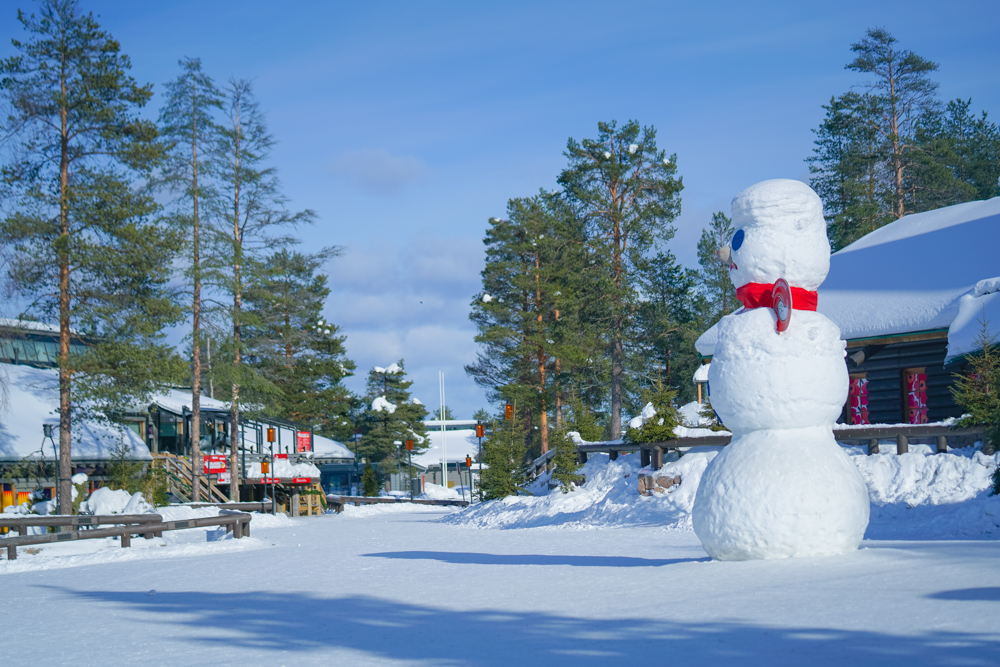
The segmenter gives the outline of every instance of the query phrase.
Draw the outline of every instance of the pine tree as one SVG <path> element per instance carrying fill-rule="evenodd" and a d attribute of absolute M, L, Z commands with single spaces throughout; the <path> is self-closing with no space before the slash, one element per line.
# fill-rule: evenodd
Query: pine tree
<path fill-rule="evenodd" d="M 182 367 L 162 338 L 163 328 L 179 319 L 180 311 L 167 292 L 171 262 L 180 245 L 179 236 L 151 219 L 158 207 L 144 185 L 164 154 L 155 125 L 137 115 L 153 94 L 149 85 L 141 86 L 127 74 L 131 64 L 116 41 L 72 0 L 41 0 L 37 15 L 17 14 L 30 39 L 12 42 L 17 54 L 0 62 L 0 89 L 9 108 L 4 132 L 16 142 L 2 173 L 15 211 L 3 220 L 0 237 L 13 248 L 11 278 L 39 314 L 54 317 L 59 325 L 59 512 L 71 513 L 71 423 L 83 404 L 90 404 L 106 417 L 114 418 L 130 405 L 144 400 L 163 383 L 175 380 Z M 87 354 L 70 355 L 71 338 L 78 338 L 84 331 Z"/>
<path fill-rule="evenodd" d="M 703 325 L 706 329 L 714 325 L 722 317 L 736 310 L 741 305 L 736 296 L 736 291 L 729 274 L 729 266 L 719 260 L 716 251 L 730 242 L 735 231 L 731 221 L 722 211 L 713 214 L 711 223 L 702 232 L 697 248 L 699 265 L 698 280 L 700 290 L 704 297 L 705 312 Z"/>
<path fill-rule="evenodd" d="M 990 332 L 989 321 L 984 318 L 979 319 L 981 328 L 975 340 L 978 352 L 969 356 L 965 372 L 961 374 L 956 374 L 956 382 L 951 391 L 956 402 L 968 415 L 959 422 L 959 426 L 988 426 L 985 435 L 985 451 L 995 451 L 1000 445 L 1000 348 L 996 343 L 996 339 Z M 1000 492 L 1000 487 L 995 487 L 994 493 Z M 995 482 L 1000 481 L 995 475 Z"/>
<path fill-rule="evenodd" d="M 568 403 L 568 414 L 565 423 L 566 432 L 576 432 L 585 441 L 593 442 L 601 440 L 604 431 L 594 415 L 584 404 L 582 400 L 574 395 Z"/>
<path fill-rule="evenodd" d="M 246 287 L 246 308 L 253 316 L 245 329 L 246 361 L 281 391 L 271 410 L 281 417 L 309 425 L 322 435 L 343 439 L 348 438 L 354 430 L 349 416 L 354 401 L 341 380 L 353 374 L 355 364 L 346 357 L 345 336 L 338 335 L 338 327 L 320 315 L 330 291 L 326 275 L 316 273 L 322 263 L 340 253 L 335 247 L 313 254 L 305 254 L 284 248 L 267 257 L 253 283 Z"/>
<path fill-rule="evenodd" d="M 370 462 L 367 462 L 363 471 L 361 480 L 362 484 L 362 495 L 366 497 L 374 497 L 379 495 L 381 489 L 378 477 Z"/>
<path fill-rule="evenodd" d="M 646 393 L 647 405 L 651 405 L 655 410 L 655 414 L 650 418 L 645 420 L 640 428 L 628 428 L 625 434 L 625 441 L 631 443 L 664 442 L 676 438 L 674 430 L 681 422 L 680 414 L 675 406 L 676 392 L 660 382 Z"/>
<path fill-rule="evenodd" d="M 875 111 L 865 117 L 872 127 L 888 144 L 888 167 L 892 185 L 893 213 L 896 220 L 906 214 L 904 179 L 911 162 L 909 154 L 914 147 L 916 128 L 923 114 L 934 107 L 937 85 L 928 78 L 929 73 L 938 70 L 938 65 L 908 50 L 898 50 L 897 41 L 886 29 L 874 28 L 867 31 L 864 38 L 850 47 L 857 57 L 845 67 L 858 73 L 872 74 L 874 78 L 864 85 L 868 92 L 867 99 Z"/>
<path fill-rule="evenodd" d="M 513 418 L 493 421 L 492 430 L 484 442 L 481 454 L 484 465 L 488 466 L 483 469 L 480 482 L 480 499 L 486 501 L 524 493 L 528 479 L 525 470 L 525 458 L 527 451 L 525 440 L 526 426 L 516 409 Z"/>
<path fill-rule="evenodd" d="M 653 257 L 640 275 L 641 297 L 634 320 L 635 332 L 632 336 L 631 362 L 634 367 L 630 406 L 630 413 L 642 408 L 638 401 L 643 390 L 661 380 L 686 397 L 691 397 L 694 390 L 690 379 L 700 362 L 698 353 L 694 347 L 692 332 L 702 330 L 696 316 L 702 307 L 696 290 L 697 274 L 680 266 L 671 252 L 659 252 Z"/>
<path fill-rule="evenodd" d="M 251 84 L 244 80 L 232 79 L 225 91 L 224 116 L 210 159 L 211 172 L 217 191 L 211 202 L 212 255 L 205 268 L 206 279 L 211 279 L 215 288 L 228 296 L 231 305 L 214 310 L 219 336 L 223 344 L 220 354 L 228 363 L 214 363 L 213 375 L 231 389 L 230 470 L 234 481 L 229 494 L 234 501 L 238 499 L 239 443 L 239 423 L 241 410 L 247 405 L 273 403 L 281 392 L 260 373 L 244 363 L 243 326 L 254 324 L 254 313 L 244 313 L 243 301 L 248 284 L 252 284 L 265 256 L 293 241 L 286 233 L 290 227 L 311 222 L 316 215 L 309 210 L 294 213 L 289 211 L 274 169 L 264 166 L 274 142 L 267 129 L 264 118 L 253 96 Z"/>
<path fill-rule="evenodd" d="M 567 493 L 574 490 L 576 484 L 580 482 L 579 470 L 580 466 L 577 447 L 564 428 L 553 430 L 550 438 L 554 444 L 555 454 L 551 462 L 554 467 L 551 474 L 551 479 L 559 483 L 562 492 Z"/>
<path fill-rule="evenodd" d="M 191 372 L 192 402 L 191 429 L 192 501 L 199 501 L 201 467 L 200 444 L 200 402 L 202 373 L 201 346 L 202 271 L 201 266 L 201 216 L 200 205 L 206 186 L 204 179 L 199 180 L 199 175 L 205 171 L 205 155 L 208 149 L 217 139 L 213 113 L 222 109 L 222 97 L 211 78 L 202 71 L 200 59 L 185 58 L 180 61 L 181 73 L 177 78 L 166 84 L 166 101 L 160 113 L 160 125 L 163 136 L 172 141 L 163 169 L 164 183 L 174 192 L 182 194 L 177 204 L 174 219 L 175 224 L 190 232 L 189 278 L 192 286 L 191 305 Z"/>
<path fill-rule="evenodd" d="M 620 436 L 624 386 L 626 337 L 638 295 L 637 276 L 649 251 L 672 237 L 674 230 L 671 223 L 680 212 L 681 179 L 676 177 L 676 156 L 669 157 L 656 147 L 656 131 L 651 127 L 641 128 L 637 122 L 631 121 L 619 129 L 615 123 L 598 123 L 598 140 L 568 141 L 565 154 L 569 163 L 558 179 L 579 217 L 591 226 L 590 242 L 598 252 L 600 265 L 605 267 L 607 280 L 602 295 L 606 308 L 606 322 L 609 338 L 611 371 L 610 386 L 610 436 L 616 438 Z"/>
<path fill-rule="evenodd" d="M 414 441 L 414 452 L 424 451 L 428 446 L 424 424 L 428 412 L 420 402 L 411 397 L 409 390 L 413 382 L 406 379 L 404 360 L 400 360 L 386 368 L 376 367 L 369 371 L 365 399 L 366 407 L 360 417 L 362 437 L 358 447 L 359 454 L 384 465 L 399 463 L 396 457 L 402 453 L 404 462 L 406 457 L 394 443 L 398 441 L 403 443 L 410 438 Z"/>

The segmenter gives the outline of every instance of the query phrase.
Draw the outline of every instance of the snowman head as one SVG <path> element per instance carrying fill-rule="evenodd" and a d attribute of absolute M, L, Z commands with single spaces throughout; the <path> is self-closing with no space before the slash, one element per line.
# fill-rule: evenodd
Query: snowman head
<path fill-rule="evenodd" d="M 729 244 L 720 250 L 720 257 L 730 262 L 730 277 L 737 289 L 749 283 L 771 284 L 782 277 L 792 286 L 815 291 L 828 274 L 830 260 L 830 246 L 827 237 L 822 202 L 818 196 L 809 186 L 797 180 L 775 179 L 758 183 L 740 192 L 732 201 L 732 221 L 736 230 Z"/>

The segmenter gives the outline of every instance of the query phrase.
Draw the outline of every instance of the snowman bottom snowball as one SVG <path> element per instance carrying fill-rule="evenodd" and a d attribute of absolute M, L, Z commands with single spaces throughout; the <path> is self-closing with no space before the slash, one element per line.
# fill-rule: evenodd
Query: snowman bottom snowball
<path fill-rule="evenodd" d="M 718 560 L 748 560 L 843 554 L 857 550 L 869 522 L 869 500 L 866 486 L 858 470 L 834 439 L 828 427 L 809 428 L 754 431 L 738 436 L 714 459 L 700 482 L 692 512 L 694 530 L 708 554 Z"/>

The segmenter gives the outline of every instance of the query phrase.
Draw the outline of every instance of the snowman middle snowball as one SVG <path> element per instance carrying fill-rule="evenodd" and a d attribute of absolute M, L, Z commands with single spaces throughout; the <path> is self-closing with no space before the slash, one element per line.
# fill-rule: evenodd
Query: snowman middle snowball
<path fill-rule="evenodd" d="M 712 461 L 701 480 L 692 511 L 694 529 L 708 554 L 719 560 L 739 560 L 837 554 L 857 549 L 869 521 L 868 490 L 855 466 L 833 438 L 832 428 L 846 400 L 849 380 L 844 358 L 846 346 L 836 325 L 814 310 L 815 292 L 828 273 L 830 252 L 820 198 L 802 182 L 782 179 L 761 182 L 744 190 L 733 199 L 734 240 L 723 255 L 730 258 L 730 275 L 746 307 L 721 319 L 709 379 L 713 407 L 733 434 L 732 442 Z M 774 310 L 757 302 L 767 304 L 768 286 L 783 277 L 793 289 L 793 312 L 788 329 L 779 335 Z"/>

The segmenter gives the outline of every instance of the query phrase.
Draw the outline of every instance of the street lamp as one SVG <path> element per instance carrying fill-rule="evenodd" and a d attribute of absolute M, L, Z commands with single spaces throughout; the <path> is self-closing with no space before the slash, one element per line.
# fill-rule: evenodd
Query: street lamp
<path fill-rule="evenodd" d="M 397 478 L 401 484 L 401 453 L 402 441 L 397 440 L 393 442 L 397 447 Z"/>

